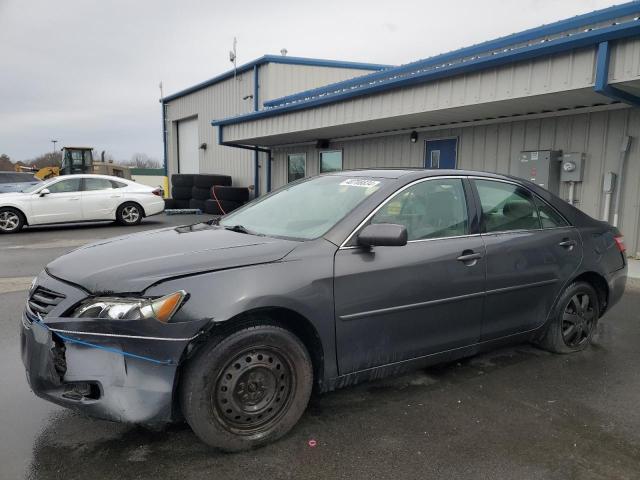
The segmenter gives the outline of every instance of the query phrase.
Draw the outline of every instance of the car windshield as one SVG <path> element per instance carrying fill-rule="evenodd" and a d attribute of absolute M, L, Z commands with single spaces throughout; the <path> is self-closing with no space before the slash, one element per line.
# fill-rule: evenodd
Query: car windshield
<path fill-rule="evenodd" d="M 323 235 L 365 199 L 379 189 L 386 180 L 379 178 L 351 177 L 343 175 L 327 175 L 293 183 L 256 202 L 225 217 L 220 221 L 220 225 L 239 231 L 261 235 L 299 239 L 312 239 Z"/>
<path fill-rule="evenodd" d="M 35 184 L 21 190 L 21 192 L 26 193 L 31 193 L 40 188 L 44 185 L 44 182 L 40 182 L 36 184 Z"/>

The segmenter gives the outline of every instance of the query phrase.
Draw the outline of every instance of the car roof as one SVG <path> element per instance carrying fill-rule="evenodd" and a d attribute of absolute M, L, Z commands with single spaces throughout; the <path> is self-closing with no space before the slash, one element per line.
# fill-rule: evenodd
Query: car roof
<path fill-rule="evenodd" d="M 101 178 L 110 180 L 130 182 L 132 181 L 121 177 L 112 176 L 100 174 L 70 174 L 68 175 L 62 175 L 54 178 L 57 179 L 80 178 Z"/>
<path fill-rule="evenodd" d="M 364 169 L 345 170 L 325 173 L 324 175 L 332 175 L 358 177 L 367 177 L 397 179 L 404 177 L 409 176 L 413 179 L 442 176 L 477 176 L 500 179 L 521 181 L 521 179 L 491 172 L 455 169 L 430 169 L 406 167 L 408 168 L 386 168 Z"/>

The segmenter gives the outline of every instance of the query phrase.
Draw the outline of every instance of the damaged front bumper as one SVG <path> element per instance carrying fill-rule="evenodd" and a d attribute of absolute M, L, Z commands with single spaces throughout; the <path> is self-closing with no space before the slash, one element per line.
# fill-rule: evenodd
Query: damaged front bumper
<path fill-rule="evenodd" d="M 174 395 L 178 367 L 188 347 L 202 332 L 209 320 L 163 324 L 151 320 L 129 321 L 113 321 L 62 317 L 42 318 L 27 308 L 23 314 L 20 327 L 21 353 L 29 384 L 36 395 L 55 403 L 99 418 L 130 423 L 157 424 L 175 420 Z"/>

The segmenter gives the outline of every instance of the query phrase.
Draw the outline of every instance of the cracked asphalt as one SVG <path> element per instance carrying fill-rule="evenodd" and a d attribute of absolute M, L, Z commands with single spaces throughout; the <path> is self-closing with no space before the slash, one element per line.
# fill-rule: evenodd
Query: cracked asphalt
<path fill-rule="evenodd" d="M 202 445 L 185 424 L 172 425 L 160 431 L 90 419 L 38 399 L 28 389 L 19 355 L 18 323 L 29 281 L 52 259 L 84 243 L 133 231 L 108 224 L 29 229 L 18 235 L 0 237 L 0 479 L 198 479 L 253 478 L 460 479 L 638 479 L 640 473 L 640 290 L 628 290 L 622 301 L 601 320 L 593 346 L 584 352 L 567 356 L 549 354 L 526 344 L 460 361 L 315 397 L 299 424 L 281 441 L 253 452 L 225 455 Z M 147 229 L 206 220 L 207 216 L 156 216 L 133 229 Z"/>

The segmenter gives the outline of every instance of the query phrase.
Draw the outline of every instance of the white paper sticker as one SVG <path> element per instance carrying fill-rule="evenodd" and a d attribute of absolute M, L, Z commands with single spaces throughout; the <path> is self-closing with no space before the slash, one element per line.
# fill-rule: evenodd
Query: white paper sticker
<path fill-rule="evenodd" d="M 373 180 L 366 179 L 346 179 L 338 185 L 344 186 L 348 186 L 361 187 L 368 188 L 376 186 L 381 182 Z"/>

